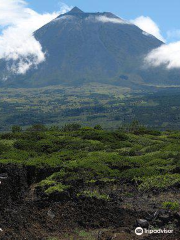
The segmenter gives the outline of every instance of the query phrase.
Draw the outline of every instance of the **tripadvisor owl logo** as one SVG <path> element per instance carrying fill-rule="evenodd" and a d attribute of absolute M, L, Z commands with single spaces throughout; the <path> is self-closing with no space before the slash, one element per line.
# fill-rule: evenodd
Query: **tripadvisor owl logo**
<path fill-rule="evenodd" d="M 143 228 L 139 227 L 138 226 L 135 230 L 135 234 L 139 236 L 143 234 Z"/>

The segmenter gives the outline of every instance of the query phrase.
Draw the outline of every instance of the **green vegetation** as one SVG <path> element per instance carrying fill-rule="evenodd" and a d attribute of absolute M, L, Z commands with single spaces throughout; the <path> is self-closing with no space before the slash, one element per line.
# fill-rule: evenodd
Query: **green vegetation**
<path fill-rule="evenodd" d="M 109 196 L 104 194 L 100 194 L 99 192 L 95 191 L 82 191 L 84 192 L 80 192 L 78 195 L 78 197 L 81 196 L 85 196 L 86 197 L 100 199 L 104 200 L 108 200 L 109 198 Z"/>
<path fill-rule="evenodd" d="M 119 86 L 113 86 L 105 84 L 94 84 L 84 85 L 80 87 L 72 87 L 56 86 L 34 89 L 0 89 L 0 131 L 10 131 L 11 127 L 14 133 L 22 132 L 21 130 L 35 124 L 34 130 L 38 130 L 39 122 L 49 126 L 53 130 L 57 130 L 64 126 L 64 131 L 68 130 L 66 126 L 69 122 L 68 126 L 69 130 L 78 130 L 80 124 L 93 127 L 97 130 L 108 129 L 117 129 L 120 127 L 128 130 L 127 125 L 134 119 L 141 121 L 142 124 L 154 130 L 149 133 L 158 136 L 159 132 L 156 130 L 180 129 L 179 115 L 180 105 L 180 97 L 179 90 L 169 92 L 167 91 L 162 91 L 155 93 L 146 93 L 139 91 L 132 91 L 127 88 L 123 88 Z M 136 129 L 136 121 L 129 130 Z M 140 131 L 143 132 L 143 127 Z"/>
<path fill-rule="evenodd" d="M 93 236 L 91 232 L 89 232 L 82 230 L 81 231 L 77 230 L 76 229 L 76 233 L 78 237 L 75 238 L 78 240 L 95 240 L 96 238 L 97 237 Z"/>
<path fill-rule="evenodd" d="M 0 163 L 3 164 L 13 163 L 21 166 L 33 167 L 39 170 L 45 168 L 50 170 L 49 176 L 43 180 L 37 183 L 37 187 L 47 195 L 54 193 L 69 193 L 78 197 L 82 196 L 106 200 L 109 200 L 109 193 L 122 184 L 130 183 L 139 189 L 139 191 L 150 191 L 155 190 L 162 191 L 169 188 L 178 187 L 180 184 L 180 176 L 179 172 L 180 162 L 180 150 L 179 146 L 180 140 L 180 133 L 177 131 L 157 132 L 151 131 L 140 125 L 136 122 L 114 131 L 102 130 L 102 126 L 90 127 L 82 127 L 78 124 L 67 124 L 61 128 L 55 127 L 46 127 L 42 125 L 37 125 L 29 127 L 24 131 L 18 130 L 18 126 L 12 129 L 12 133 L 4 133 L 0 135 Z"/>
<path fill-rule="evenodd" d="M 139 189 L 142 190 L 162 189 L 166 189 L 167 188 L 175 185 L 176 184 L 180 184 L 180 174 L 167 174 L 163 175 L 157 175 L 149 177 L 140 178 L 136 179 L 142 182 L 139 186 Z"/>
<path fill-rule="evenodd" d="M 163 202 L 162 205 L 163 208 L 169 210 L 175 211 L 179 211 L 180 207 L 180 204 L 177 202 Z"/>
<path fill-rule="evenodd" d="M 59 238 L 54 237 L 50 237 L 46 240 L 59 240 Z"/>
<path fill-rule="evenodd" d="M 54 192 L 59 192 L 60 193 L 69 188 L 68 186 L 64 186 L 63 184 L 59 183 L 54 186 L 49 187 L 45 192 L 45 193 L 49 195 L 50 194 Z"/>

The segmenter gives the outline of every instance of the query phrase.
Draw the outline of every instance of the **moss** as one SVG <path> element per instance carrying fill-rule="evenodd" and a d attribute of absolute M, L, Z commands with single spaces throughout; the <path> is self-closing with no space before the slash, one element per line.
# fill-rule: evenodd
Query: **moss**
<path fill-rule="evenodd" d="M 57 183 L 55 181 L 47 179 L 43 180 L 38 184 L 38 186 L 43 187 L 55 185 Z"/>
<path fill-rule="evenodd" d="M 101 194 L 97 191 L 84 191 L 77 194 L 78 198 L 79 196 L 83 196 L 91 198 L 95 198 L 108 201 L 109 200 L 109 196 L 105 194 Z"/>
<path fill-rule="evenodd" d="M 59 193 L 63 192 L 68 189 L 69 189 L 69 186 L 66 186 L 61 183 L 59 183 L 54 186 L 49 187 L 46 191 L 45 189 L 45 193 L 49 195 L 50 194 L 54 193 L 55 192 L 59 192 Z"/>
<path fill-rule="evenodd" d="M 169 210 L 175 211 L 179 211 L 180 207 L 180 204 L 177 202 L 163 202 L 162 205 L 163 208 Z"/>

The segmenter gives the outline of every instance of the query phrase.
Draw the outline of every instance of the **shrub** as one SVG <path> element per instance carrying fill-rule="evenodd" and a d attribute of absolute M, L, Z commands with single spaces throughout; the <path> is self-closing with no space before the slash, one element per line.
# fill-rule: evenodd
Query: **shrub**
<path fill-rule="evenodd" d="M 143 168 L 145 167 L 139 167 L 141 168 L 137 168 L 129 169 L 127 170 L 122 172 L 120 175 L 121 178 L 128 180 L 133 180 L 139 177 L 147 177 L 155 175 L 158 175 L 159 174 L 159 170 L 154 167 L 149 167 Z"/>
<path fill-rule="evenodd" d="M 52 178 L 48 178 L 46 179 L 41 181 L 37 186 L 42 188 L 44 192 L 48 195 L 54 193 L 54 192 L 58 192 L 60 193 L 68 189 L 70 187 L 66 185 L 65 185 L 60 182 L 58 182 L 54 180 L 50 179 Z"/>
<path fill-rule="evenodd" d="M 141 182 L 140 186 L 139 184 L 139 189 L 142 190 L 148 191 L 154 189 L 166 189 L 166 188 L 174 186 L 176 184 L 180 184 L 180 174 L 166 174 L 164 175 L 160 175 L 148 177 L 139 178 L 135 179 Z"/>
<path fill-rule="evenodd" d="M 102 130 L 104 129 L 100 126 L 102 125 L 97 125 L 93 128 L 96 130 Z"/>
<path fill-rule="evenodd" d="M 65 191 L 63 190 L 67 190 L 69 187 L 70 186 L 66 186 L 61 183 L 59 183 L 54 186 L 49 187 L 46 191 L 45 189 L 45 193 L 49 195 L 50 194 L 54 193 L 55 192 L 59 192 L 60 193 Z"/>
<path fill-rule="evenodd" d="M 36 132 L 43 132 L 47 130 L 46 126 L 45 126 L 42 124 L 36 124 L 32 125 L 29 129 L 28 127 L 27 131 Z"/>
<path fill-rule="evenodd" d="M 36 143 L 34 141 L 30 140 L 18 140 L 14 143 L 14 147 L 17 149 L 29 151 L 27 150 L 35 150 L 36 148 Z"/>
<path fill-rule="evenodd" d="M 1 134 L 1 139 L 12 140 L 12 139 L 16 139 L 16 135 L 12 133 L 5 133 Z"/>
<path fill-rule="evenodd" d="M 10 146 L 9 148 L 9 146 L 5 144 L 0 142 L 0 154 L 4 154 L 2 153 L 9 151 Z"/>
<path fill-rule="evenodd" d="M 60 147 L 52 142 L 52 141 L 47 139 L 43 139 L 43 140 L 37 142 L 35 148 L 36 151 L 39 152 L 45 153 L 49 154 L 47 153 L 52 153 L 57 151 L 60 150 Z"/>
<path fill-rule="evenodd" d="M 163 208 L 169 210 L 175 211 L 179 211 L 180 207 L 180 204 L 177 202 L 163 202 L 162 205 Z"/>
<path fill-rule="evenodd" d="M 81 127 L 81 125 L 77 123 L 73 123 L 71 124 L 66 124 L 62 129 L 62 131 L 67 132 L 72 131 L 76 131 L 80 129 Z"/>
<path fill-rule="evenodd" d="M 22 128 L 20 126 L 14 125 L 16 126 L 12 126 L 12 133 L 17 133 L 22 131 Z"/>

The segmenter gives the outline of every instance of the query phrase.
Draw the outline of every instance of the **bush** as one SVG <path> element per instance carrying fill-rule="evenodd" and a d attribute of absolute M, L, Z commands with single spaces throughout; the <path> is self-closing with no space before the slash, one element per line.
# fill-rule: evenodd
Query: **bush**
<path fill-rule="evenodd" d="M 163 208 L 169 210 L 175 211 L 179 211 L 180 207 L 180 204 L 177 202 L 163 202 L 162 205 Z"/>
<path fill-rule="evenodd" d="M 102 130 L 104 129 L 100 126 L 102 125 L 97 125 L 93 128 L 96 130 Z"/>
<path fill-rule="evenodd" d="M 61 193 L 68 189 L 69 187 L 70 186 L 66 186 L 61 183 L 59 183 L 54 186 L 49 187 L 46 191 L 45 189 L 45 193 L 48 195 L 53 194 L 51 193 L 57 192 Z"/>
<path fill-rule="evenodd" d="M 28 151 L 32 151 L 36 149 L 36 143 L 34 141 L 30 140 L 18 140 L 14 143 L 14 147 L 17 149 Z"/>
<path fill-rule="evenodd" d="M 20 126 L 14 125 L 16 126 L 12 126 L 12 133 L 17 133 L 22 131 L 22 128 Z"/>
<path fill-rule="evenodd" d="M 48 195 L 53 194 L 51 193 L 57 192 L 61 193 L 70 188 L 70 186 L 65 185 L 60 182 L 58 182 L 54 180 L 50 179 L 52 178 L 48 178 L 46 179 L 41 181 L 37 186 L 43 189 L 44 193 L 46 193 Z"/>
<path fill-rule="evenodd" d="M 103 200 L 107 200 L 105 201 L 109 200 L 109 196 L 105 194 L 101 194 L 97 191 L 84 191 L 76 195 L 79 197 L 80 196 L 84 196 L 90 198 L 95 198 Z"/>
<path fill-rule="evenodd" d="M 16 135 L 12 133 L 5 133 L 1 134 L 1 139 L 12 140 L 12 139 L 16 139 Z"/>
<path fill-rule="evenodd" d="M 141 168 L 137 168 L 129 169 L 127 170 L 122 172 L 120 176 L 122 178 L 128 180 L 133 180 L 139 177 L 147 177 L 155 175 L 158 175 L 159 174 L 159 170 L 154 167 L 149 167 L 143 168 L 145 167 L 139 167 Z"/>
<path fill-rule="evenodd" d="M 81 125 L 77 123 L 74 123 L 70 124 L 66 124 L 62 129 L 62 131 L 66 132 L 75 131 L 79 130 L 81 127 Z"/>
<path fill-rule="evenodd" d="M 18 138 L 15 139 L 21 139 L 34 141 L 38 141 L 44 139 L 48 138 L 47 137 L 47 135 L 43 132 L 26 132 L 22 133 Z"/>
<path fill-rule="evenodd" d="M 1 143 L 0 144 L 0 154 L 1 154 L 8 151 L 9 150 L 9 146 L 5 144 Z"/>
<path fill-rule="evenodd" d="M 180 174 L 166 174 L 164 175 L 160 175 L 148 177 L 139 178 L 135 179 L 141 182 L 140 186 L 139 184 L 139 189 L 141 190 L 148 191 L 154 189 L 160 189 L 158 190 L 164 189 L 168 189 L 166 188 L 171 187 L 177 184 L 180 184 Z"/>
<path fill-rule="evenodd" d="M 47 154 L 59 151 L 60 147 L 52 142 L 52 141 L 47 139 L 43 139 L 39 141 L 34 141 L 30 139 L 31 140 L 25 140 L 19 139 L 21 140 L 17 140 L 14 144 L 14 147 L 17 149 L 29 151 L 34 151 L 38 153 L 45 153 Z"/>
<path fill-rule="evenodd" d="M 59 151 L 60 149 L 60 147 L 52 142 L 52 141 L 45 139 L 38 141 L 35 146 L 35 150 L 36 152 L 47 153 L 47 154 Z"/>
<path fill-rule="evenodd" d="M 32 125 L 29 129 L 28 127 L 27 131 L 36 132 L 42 132 L 47 131 L 46 125 L 45 127 L 43 124 L 36 124 Z"/>

